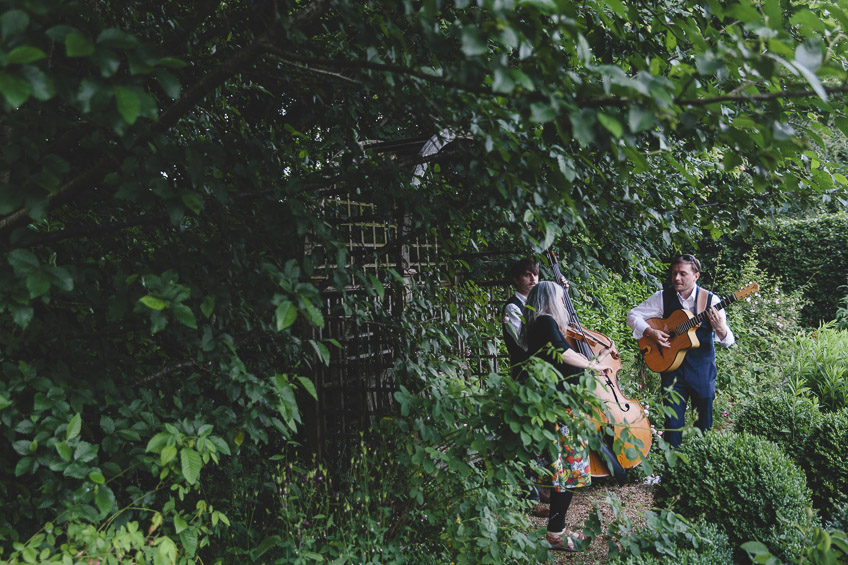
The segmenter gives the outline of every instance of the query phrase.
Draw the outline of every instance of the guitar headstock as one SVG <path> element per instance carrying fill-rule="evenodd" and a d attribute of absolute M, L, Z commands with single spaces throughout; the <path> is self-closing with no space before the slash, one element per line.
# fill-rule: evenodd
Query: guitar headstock
<path fill-rule="evenodd" d="M 740 300 L 755 293 L 761 289 L 757 283 L 750 283 L 750 284 L 733 294 L 735 300 Z"/>

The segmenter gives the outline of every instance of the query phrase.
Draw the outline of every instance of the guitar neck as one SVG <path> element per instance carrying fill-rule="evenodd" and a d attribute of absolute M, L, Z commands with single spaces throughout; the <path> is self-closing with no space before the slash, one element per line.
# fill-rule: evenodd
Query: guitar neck
<path fill-rule="evenodd" d="M 685 322 L 679 325 L 676 329 L 677 333 L 681 334 L 701 324 L 707 318 L 707 311 L 710 306 L 708 305 L 706 310 L 690 318 Z M 721 300 L 716 306 L 719 311 L 728 305 L 736 301 L 737 299 L 736 295 L 731 295 Z"/>

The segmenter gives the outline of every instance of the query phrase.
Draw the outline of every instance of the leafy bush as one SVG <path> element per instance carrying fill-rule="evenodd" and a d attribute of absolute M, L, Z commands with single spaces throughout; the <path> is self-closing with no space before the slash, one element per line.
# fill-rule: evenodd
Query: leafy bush
<path fill-rule="evenodd" d="M 790 555 L 797 550 L 797 534 L 788 524 L 803 524 L 806 520 L 805 507 L 811 506 L 810 494 L 802 471 L 774 444 L 761 438 L 745 434 L 711 432 L 684 442 L 680 451 L 686 457 L 664 475 L 655 493 L 655 500 L 660 506 L 673 507 L 678 513 L 691 518 L 700 517 L 721 527 L 726 532 L 733 546 L 752 539 L 761 541 L 783 555 Z"/>
<path fill-rule="evenodd" d="M 848 284 L 839 288 L 845 295 L 842 299 L 836 313 L 836 328 L 842 330 L 848 330 Z"/>
<path fill-rule="evenodd" d="M 780 389 L 747 400 L 737 414 L 734 424 L 734 431 L 759 436 L 780 446 L 785 453 L 797 461 L 803 452 L 809 435 L 821 419 L 821 415 L 815 402 L 805 397 L 798 397 Z"/>
<path fill-rule="evenodd" d="M 806 469 L 809 486 L 812 490 L 816 508 L 822 510 L 826 518 L 834 514 L 840 498 L 848 492 L 848 408 L 834 413 L 825 413 L 810 435 L 807 445 L 807 465 Z"/>
<path fill-rule="evenodd" d="M 393 509 L 397 487 L 397 470 L 386 454 L 370 449 L 362 442 L 359 447 L 347 460 L 344 471 L 331 473 L 322 463 L 297 460 L 295 444 L 284 454 L 271 457 L 277 467 L 271 478 L 273 486 L 273 513 L 252 517 L 253 526 L 267 534 L 257 545 L 233 551 L 238 562 L 300 563 L 329 562 L 377 563 L 401 561 L 404 551 L 400 544 L 409 540 L 403 527 L 395 528 L 397 517 Z M 231 550 L 238 546 L 232 543 Z"/>
<path fill-rule="evenodd" d="M 607 502 L 612 509 L 615 519 L 607 526 L 607 536 L 611 563 L 621 563 L 630 565 L 659 563 L 663 560 L 694 565 L 724 565 L 732 560 L 733 554 L 726 535 L 714 524 L 706 522 L 691 522 L 682 516 L 670 510 L 651 511 L 645 512 L 646 524 L 635 528 L 626 513 L 621 510 L 620 504 L 616 498 L 607 496 Z M 599 518 L 596 513 L 591 522 L 599 524 Z M 589 524 L 590 531 L 594 524 Z"/>
<path fill-rule="evenodd" d="M 848 331 L 835 329 L 832 324 L 820 326 L 817 331 L 800 333 L 788 340 L 781 342 L 780 362 L 783 366 L 784 374 L 794 383 L 796 388 L 808 388 L 818 399 L 822 410 L 836 411 L 848 406 Z"/>
<path fill-rule="evenodd" d="M 797 555 L 787 562 L 800 565 L 834 565 L 848 562 L 848 536 L 844 530 L 831 526 L 822 527 L 809 519 L 805 525 L 797 525 L 798 530 L 802 533 L 804 543 Z M 755 541 L 750 541 L 742 544 L 742 549 L 748 553 L 749 557 L 753 562 L 777 565 L 783 563 L 762 543 Z M 808 508 L 808 517 L 812 518 L 812 510 Z"/>
<path fill-rule="evenodd" d="M 848 214 L 842 212 L 833 214 L 823 214 L 810 218 L 779 221 L 775 230 L 768 235 L 759 238 L 746 231 L 714 241 L 704 242 L 702 259 L 721 256 L 730 264 L 743 264 L 752 252 L 756 252 L 760 257 L 764 270 L 774 277 L 780 277 L 785 289 L 790 289 L 794 292 L 801 291 L 807 302 L 803 309 L 803 320 L 805 325 L 817 325 L 823 321 L 833 320 L 842 295 L 837 289 L 845 283 L 844 275 L 848 269 Z M 814 279 L 816 284 L 809 284 Z"/>

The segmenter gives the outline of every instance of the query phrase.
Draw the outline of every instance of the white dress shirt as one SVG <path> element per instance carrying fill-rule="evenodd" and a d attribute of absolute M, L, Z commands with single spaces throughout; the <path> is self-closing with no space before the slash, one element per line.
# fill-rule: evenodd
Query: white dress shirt
<path fill-rule="evenodd" d="M 516 305 L 512 303 L 508 303 L 505 308 L 505 312 L 504 323 L 509 323 L 514 331 L 514 336 L 516 336 L 516 341 L 519 334 L 522 323 L 522 313 L 523 307 L 526 303 L 527 297 L 515 291 L 514 296 L 518 298 L 522 304 L 522 308 L 520 308 Z"/>
<path fill-rule="evenodd" d="M 642 303 L 629 311 L 626 318 L 626 322 L 633 330 L 633 338 L 640 339 L 646 330 L 650 327 L 645 320 L 652 318 L 664 318 L 663 305 L 662 291 L 658 291 Z M 723 339 L 719 339 L 714 331 L 714 342 L 727 348 L 735 342 L 735 336 L 726 321 L 726 313 L 724 309 L 720 309 L 717 314 L 727 329 L 727 333 Z M 683 308 L 695 314 L 696 296 L 700 289 L 707 292 L 696 285 L 689 297 L 684 299 L 678 292 L 677 296 Z M 722 300 L 713 293 L 711 305 L 716 305 Z"/>

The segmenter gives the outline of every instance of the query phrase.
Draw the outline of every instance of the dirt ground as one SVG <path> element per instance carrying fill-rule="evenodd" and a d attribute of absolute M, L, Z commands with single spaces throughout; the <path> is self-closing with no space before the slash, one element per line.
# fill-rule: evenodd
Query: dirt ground
<path fill-rule="evenodd" d="M 644 522 L 644 512 L 653 508 L 653 486 L 637 483 L 629 484 L 619 487 L 610 479 L 595 479 L 590 487 L 577 489 L 566 517 L 566 528 L 572 530 L 580 530 L 584 521 L 594 509 L 595 502 L 597 502 L 603 517 L 602 526 L 604 530 L 613 518 L 612 512 L 605 500 L 608 493 L 617 495 L 623 508 L 635 526 Z M 602 564 L 607 562 L 608 547 L 606 537 L 598 536 L 584 553 L 552 552 L 553 563 L 565 563 L 577 565 Z M 532 523 L 539 527 L 545 527 L 548 519 L 531 517 Z"/>

